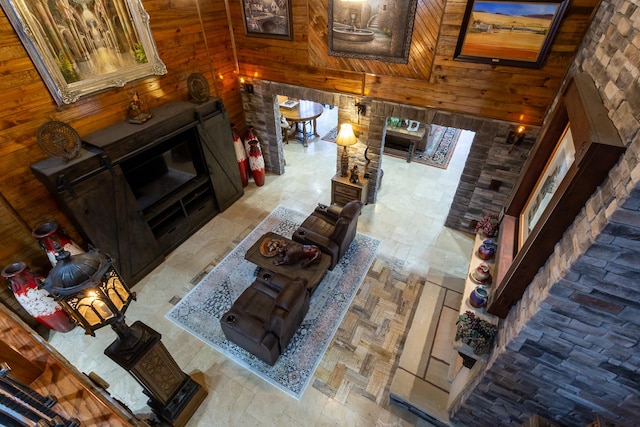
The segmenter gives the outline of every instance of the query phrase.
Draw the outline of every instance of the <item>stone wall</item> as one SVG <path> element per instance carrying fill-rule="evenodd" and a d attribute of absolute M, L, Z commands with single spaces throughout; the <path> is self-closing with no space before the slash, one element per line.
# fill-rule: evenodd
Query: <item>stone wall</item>
<path fill-rule="evenodd" d="M 451 207 L 445 225 L 463 231 L 474 232 L 473 225 L 487 212 L 499 213 L 516 182 L 523 165 L 539 132 L 539 128 L 529 127 L 523 142 L 516 145 L 506 142 L 510 131 L 515 131 L 516 125 L 498 121 L 478 118 L 421 107 L 397 104 L 384 101 L 362 98 L 273 82 L 253 79 L 253 93 L 243 92 L 243 102 L 248 125 L 253 125 L 260 140 L 267 171 L 278 174 L 284 173 L 285 166 L 282 148 L 282 137 L 278 117 L 277 95 L 309 100 L 338 107 L 338 123 L 351 122 L 360 142 L 350 148 L 350 164 L 357 163 L 360 170 L 364 170 L 364 153 L 367 148 L 367 157 L 370 161 L 368 169 L 371 175 L 368 198 L 369 202 L 374 203 L 383 179 L 384 159 L 381 155 L 384 151 L 384 128 L 387 116 L 396 117 L 432 124 L 470 130 L 476 133 Z M 367 108 L 366 114 L 357 116 L 356 101 L 365 104 Z M 341 152 L 337 150 L 335 171 L 339 171 L 339 159 Z"/>
<path fill-rule="evenodd" d="M 630 0 L 603 0 L 572 68 L 587 71 L 595 81 L 610 117 L 627 147 L 627 151 L 583 209 L 556 247 L 554 253 L 529 286 L 522 299 L 501 323 L 497 343 L 484 371 L 449 410 L 453 421 L 466 425 L 519 425 L 533 414 L 539 414 L 567 426 L 585 426 L 599 415 L 622 426 L 637 426 L 640 419 L 640 289 L 640 151 L 640 68 L 640 8 Z"/>

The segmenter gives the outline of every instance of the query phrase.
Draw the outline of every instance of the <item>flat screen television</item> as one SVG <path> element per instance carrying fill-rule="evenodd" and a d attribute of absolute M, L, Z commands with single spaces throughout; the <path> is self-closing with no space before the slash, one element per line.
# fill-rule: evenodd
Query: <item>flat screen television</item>
<path fill-rule="evenodd" d="M 121 168 L 141 210 L 144 211 L 167 196 L 173 193 L 194 179 L 204 172 L 204 166 L 199 150 L 199 145 L 194 130 L 190 129 L 175 136 L 121 163 Z"/>

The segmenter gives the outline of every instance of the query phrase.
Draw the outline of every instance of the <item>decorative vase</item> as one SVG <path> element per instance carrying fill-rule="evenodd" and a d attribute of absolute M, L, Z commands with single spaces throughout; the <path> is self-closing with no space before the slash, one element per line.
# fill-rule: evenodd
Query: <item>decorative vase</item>
<path fill-rule="evenodd" d="M 479 246 L 478 251 L 478 257 L 483 260 L 489 260 L 493 258 L 495 254 L 496 250 L 496 243 L 491 240 L 486 240 L 482 241 L 484 242 Z"/>
<path fill-rule="evenodd" d="M 57 256 L 56 244 L 62 249 L 67 250 L 72 255 L 80 254 L 85 252 L 60 228 L 58 223 L 54 221 L 42 223 L 32 231 L 32 236 L 36 239 L 48 258 L 54 268 L 57 263 L 56 254 Z"/>
<path fill-rule="evenodd" d="M 264 185 L 265 181 L 265 163 L 258 140 L 253 131 L 253 127 L 249 126 L 247 129 L 247 136 L 245 140 L 249 145 L 249 164 L 252 175 L 257 186 L 260 187 Z"/>
<path fill-rule="evenodd" d="M 469 298 L 469 302 L 473 307 L 478 308 L 484 307 L 486 305 L 488 297 L 488 293 L 487 289 L 483 286 L 477 286 L 471 293 Z"/>
<path fill-rule="evenodd" d="M 249 170 L 249 164 L 246 151 L 242 141 L 239 135 L 238 135 L 234 126 L 232 126 L 232 131 L 234 147 L 238 164 L 241 179 L 243 187 L 246 187 L 248 184 Z"/>
<path fill-rule="evenodd" d="M 7 266 L 3 269 L 1 274 L 10 284 L 10 288 L 15 295 L 16 299 L 27 312 L 39 322 L 48 328 L 58 332 L 67 332 L 73 329 L 75 326 L 70 320 L 68 316 L 61 306 L 52 299 L 44 289 L 40 289 L 39 286 L 45 279 L 29 270 L 24 262 L 17 262 Z"/>

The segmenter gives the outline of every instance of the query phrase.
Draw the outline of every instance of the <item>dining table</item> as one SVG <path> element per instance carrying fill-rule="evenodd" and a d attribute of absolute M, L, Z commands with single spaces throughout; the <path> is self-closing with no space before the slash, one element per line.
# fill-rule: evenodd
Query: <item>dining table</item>
<path fill-rule="evenodd" d="M 316 129 L 316 120 L 322 113 L 324 109 L 322 104 L 307 100 L 299 100 L 294 106 L 290 107 L 284 106 L 281 102 L 279 109 L 280 114 L 289 122 L 295 133 L 299 134 L 299 138 L 305 148 L 309 145 L 307 139 L 310 135 L 319 136 Z M 286 142 L 288 142 L 288 135 L 286 135 Z"/>

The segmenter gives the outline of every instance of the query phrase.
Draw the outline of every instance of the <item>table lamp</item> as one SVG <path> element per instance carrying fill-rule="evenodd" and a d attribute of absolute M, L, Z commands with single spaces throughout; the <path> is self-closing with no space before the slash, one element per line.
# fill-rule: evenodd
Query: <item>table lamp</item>
<path fill-rule="evenodd" d="M 188 420 L 207 394 L 203 388 L 180 369 L 160 340 L 162 335 L 140 321 L 136 321 L 129 327 L 125 322 L 125 313 L 131 301 L 135 299 L 135 295 L 122 280 L 113 266 L 111 258 L 95 249 L 82 254 L 72 255 L 66 250 L 58 246 L 56 257 L 58 261 L 45 280 L 42 286 L 88 334 L 95 336 L 95 331 L 109 324 L 119 337 L 103 351 L 111 359 L 126 370 L 143 386 L 145 394 L 150 397 L 148 403 L 154 413 L 163 421 L 177 427 L 185 425 Z"/>
<path fill-rule="evenodd" d="M 338 134 L 336 138 L 336 144 L 342 146 L 343 148 L 341 159 L 341 176 L 345 178 L 348 174 L 349 166 L 349 158 L 347 150 L 347 147 L 353 145 L 358 141 L 355 135 L 351 124 L 346 123 L 341 125 Z"/>

